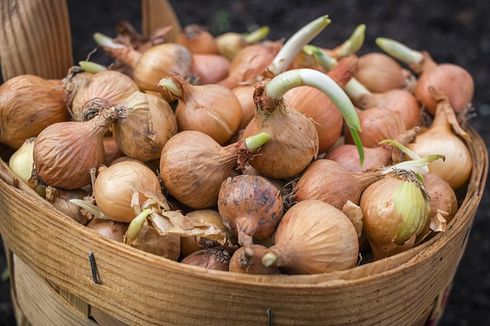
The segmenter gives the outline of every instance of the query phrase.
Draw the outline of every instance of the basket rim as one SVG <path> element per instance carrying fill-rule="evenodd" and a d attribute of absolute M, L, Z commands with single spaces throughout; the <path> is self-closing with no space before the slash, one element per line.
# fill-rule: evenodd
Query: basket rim
<path fill-rule="evenodd" d="M 380 260 L 346 270 L 326 273 L 306 275 L 257 275 L 234 273 L 223 271 L 206 270 L 200 267 L 183 264 L 169 259 L 145 252 L 116 241 L 103 237 L 94 231 L 76 222 L 69 217 L 55 209 L 26 185 L 15 177 L 5 162 L 1 160 L 0 170 L 4 170 L 0 179 L 0 187 L 8 186 L 10 191 L 18 192 L 19 196 L 27 196 L 38 205 L 40 210 L 46 208 L 44 218 L 54 218 L 69 228 L 75 228 L 70 231 L 80 233 L 115 249 L 128 260 L 137 260 L 163 269 L 167 272 L 172 272 L 203 280 L 270 288 L 334 288 L 348 286 L 361 282 L 373 281 L 408 269 L 412 266 L 430 257 L 439 251 L 468 223 L 472 223 L 472 217 L 476 211 L 481 200 L 485 186 L 488 169 L 488 153 L 484 141 L 474 129 L 470 128 L 469 132 L 473 140 L 467 144 L 473 158 L 473 168 L 466 195 L 455 216 L 444 233 L 440 233 L 430 240 L 405 252 Z M 12 180 L 10 184 L 5 179 L 5 171 Z M 25 263 L 34 264 L 30 256 Z M 362 273 L 367 270 L 367 274 Z"/>

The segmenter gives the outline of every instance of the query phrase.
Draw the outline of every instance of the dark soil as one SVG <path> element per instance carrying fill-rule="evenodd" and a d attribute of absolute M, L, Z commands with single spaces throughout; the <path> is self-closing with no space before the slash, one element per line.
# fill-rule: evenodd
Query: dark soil
<path fill-rule="evenodd" d="M 196 23 L 208 26 L 213 33 L 217 34 L 230 29 L 241 32 L 262 25 L 268 25 L 272 27 L 271 38 L 276 39 L 287 37 L 304 24 L 314 18 L 325 13 L 329 14 L 333 22 L 314 42 L 319 45 L 333 47 L 343 40 L 358 23 L 367 23 L 367 39 L 361 53 L 377 50 L 373 40 L 379 35 L 395 38 L 415 48 L 428 50 L 438 62 L 452 62 L 467 68 L 475 79 L 476 89 L 474 100 L 475 114 L 471 123 L 490 144 L 490 89 L 487 84 L 490 80 L 490 20 L 488 16 L 490 5 L 489 0 L 427 1 L 367 1 L 355 0 L 331 1 L 268 0 L 236 1 L 171 1 L 183 25 Z M 490 265 L 487 260 L 490 255 L 490 199 L 487 191 L 480 206 L 465 254 L 461 262 L 441 325 L 488 325 L 490 321 Z M 70 0 L 69 3 L 73 37 L 73 48 L 76 61 L 83 59 L 94 46 L 90 36 L 96 31 L 113 34 L 113 28 L 121 19 L 127 19 L 138 27 L 140 23 L 139 1 L 130 0 L 120 1 Z M 9 284 L 0 281 L 0 325 L 14 325 L 9 298 Z M 0 254 L 0 272 L 5 268 L 5 259 Z M 100 63 L 104 56 L 96 54 Z"/>

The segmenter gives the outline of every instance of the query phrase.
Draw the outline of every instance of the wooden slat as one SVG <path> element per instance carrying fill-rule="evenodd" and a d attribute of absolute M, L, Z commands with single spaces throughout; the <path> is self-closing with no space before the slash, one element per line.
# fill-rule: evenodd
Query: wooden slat
<path fill-rule="evenodd" d="M 48 79 L 60 79 L 66 75 L 68 68 L 72 66 L 72 58 L 71 37 L 66 0 L 36 0 L 22 1 L 0 0 L 0 61 L 3 79 L 6 80 L 21 74 L 35 74 Z"/>
<path fill-rule="evenodd" d="M 142 0 L 142 29 L 145 36 L 150 36 L 153 31 L 159 27 L 172 26 L 172 30 L 167 34 L 168 42 L 175 42 L 177 35 L 181 32 L 181 27 L 178 19 L 169 1 L 165 0 Z"/>

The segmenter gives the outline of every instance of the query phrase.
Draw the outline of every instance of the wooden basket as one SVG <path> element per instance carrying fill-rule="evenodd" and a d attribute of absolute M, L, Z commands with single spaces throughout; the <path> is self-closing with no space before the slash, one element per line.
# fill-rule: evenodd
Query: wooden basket
<path fill-rule="evenodd" d="M 485 145 L 478 134 L 470 130 L 472 142 L 468 144 L 474 161 L 472 174 L 464 201 L 446 232 L 415 248 L 392 257 L 345 271 L 314 275 L 294 276 L 257 276 L 205 270 L 164 259 L 102 237 L 56 210 L 12 174 L 4 161 L 0 161 L 0 231 L 5 242 L 11 275 L 12 292 L 18 323 L 24 325 L 97 325 L 91 316 L 110 324 L 167 325 L 387 325 L 432 325 L 440 314 L 446 295 L 463 253 L 474 217 L 484 189 L 488 167 L 488 156 Z M 36 73 L 48 78 L 61 78 L 71 63 L 70 39 L 66 2 L 59 0 L 39 0 L 23 2 L 0 0 L 2 26 L 0 56 L 5 79 L 24 73 Z M 175 17 L 166 1 L 145 0 L 143 6 L 145 32 Z M 47 51 L 44 44 L 51 38 L 56 38 L 53 44 L 62 44 L 55 56 L 48 55 L 29 61 L 27 55 Z M 32 12 L 43 12 L 43 21 L 30 19 Z M 26 30 L 37 30 L 36 37 L 46 42 L 30 39 Z M 96 267 L 92 269 L 89 258 L 92 254 Z M 157 16 L 163 7 L 167 16 Z M 22 46 L 30 51 L 16 51 Z"/>

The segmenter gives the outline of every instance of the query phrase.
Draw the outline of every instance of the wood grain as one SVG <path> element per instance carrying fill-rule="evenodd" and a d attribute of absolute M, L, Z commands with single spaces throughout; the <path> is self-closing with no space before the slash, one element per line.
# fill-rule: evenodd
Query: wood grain
<path fill-rule="evenodd" d="M 0 0 L 0 60 L 3 79 L 7 80 L 20 74 L 34 74 L 49 79 L 59 79 L 64 77 L 73 63 L 72 54 L 70 28 L 66 0 L 36 0 L 22 1 Z"/>
<path fill-rule="evenodd" d="M 0 230 L 10 248 L 40 275 L 114 317 L 128 324 L 149 325 L 183 324 L 188 325 L 262 325 L 267 323 L 266 309 L 272 309 L 274 325 L 413 325 L 428 315 L 437 297 L 453 277 L 463 253 L 468 233 L 484 188 L 488 166 L 488 158 L 484 143 L 475 132 L 471 131 L 473 140 L 469 146 L 474 159 L 473 172 L 466 197 L 446 232 L 437 236 L 428 243 L 401 254 L 343 272 L 304 276 L 256 276 L 204 270 L 197 267 L 184 265 L 145 253 L 119 243 L 105 239 L 55 210 L 12 176 L 4 163 L 0 161 L 0 211 L 4 213 L 0 219 Z M 95 253 L 102 284 L 92 282 L 88 259 L 88 252 Z"/>
<path fill-rule="evenodd" d="M 181 27 L 178 19 L 169 1 L 165 0 L 142 0 L 142 29 L 145 36 L 150 36 L 154 30 L 160 27 L 173 26 L 167 36 L 169 42 L 175 42 L 177 35 L 181 32 Z"/>

